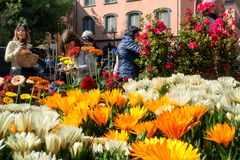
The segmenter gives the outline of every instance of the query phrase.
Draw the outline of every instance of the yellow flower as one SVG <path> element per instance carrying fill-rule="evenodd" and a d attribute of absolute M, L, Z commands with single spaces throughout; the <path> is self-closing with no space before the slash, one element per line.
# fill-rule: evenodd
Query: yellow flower
<path fill-rule="evenodd" d="M 65 60 L 69 60 L 71 58 L 69 57 L 61 57 L 60 60 L 60 62 L 64 62 Z"/>
<path fill-rule="evenodd" d="M 115 130 L 109 130 L 109 132 L 105 134 L 105 137 L 111 139 L 121 141 L 127 141 L 129 139 L 128 134 L 128 132 L 121 130 L 121 132 L 116 131 L 118 130 L 113 131 Z"/>
<path fill-rule="evenodd" d="M 90 92 L 86 92 L 84 95 L 84 100 L 89 104 L 87 105 L 91 108 L 95 108 L 93 107 L 96 106 L 99 102 L 101 95 L 100 90 L 98 89 L 94 89 L 96 90 L 91 90 Z"/>
<path fill-rule="evenodd" d="M 113 110 L 109 107 L 97 106 L 96 108 L 89 110 L 89 115 L 94 121 L 96 123 L 100 126 L 105 125 L 107 124 L 109 117 L 110 119 L 111 110 Z"/>
<path fill-rule="evenodd" d="M 17 94 L 13 92 L 7 91 L 5 94 L 6 96 L 11 97 L 16 97 L 17 95 Z"/>
<path fill-rule="evenodd" d="M 16 86 L 19 85 L 23 84 L 25 80 L 25 77 L 21 75 L 16 75 L 11 79 L 11 83 Z"/>
<path fill-rule="evenodd" d="M 125 107 L 127 102 L 127 100 L 126 96 L 122 95 L 120 95 L 117 99 L 116 106 L 118 106 L 120 108 Z"/>
<path fill-rule="evenodd" d="M 140 103 L 143 103 L 143 96 L 137 93 L 129 93 L 128 96 L 129 100 L 129 104 L 133 107 Z"/>
<path fill-rule="evenodd" d="M 145 141 L 141 141 L 133 143 L 132 146 L 131 154 L 134 158 L 133 159 L 153 160 L 181 160 L 185 159 L 190 160 L 198 160 L 200 157 L 200 153 L 198 153 L 198 149 L 193 148 L 191 144 L 186 143 L 179 140 L 173 139 L 167 139 L 163 138 L 157 139 L 156 138 L 152 140 L 150 139 L 145 139 Z"/>
<path fill-rule="evenodd" d="M 115 104 L 116 104 L 120 96 L 122 96 L 122 94 L 120 90 L 115 89 L 111 91 L 105 91 L 105 92 L 101 94 L 101 98 L 105 101 L 105 103 L 111 107 Z"/>
<path fill-rule="evenodd" d="M 138 107 L 134 107 L 130 108 L 130 115 L 134 117 L 139 120 L 146 114 L 148 110 L 144 107 L 136 106 Z"/>
<path fill-rule="evenodd" d="M 14 100 L 12 98 L 8 97 L 4 97 L 3 100 L 4 105 L 5 104 L 9 104 L 14 102 Z"/>
<path fill-rule="evenodd" d="M 137 134 L 144 133 L 142 132 L 147 132 L 147 137 L 149 138 L 153 137 L 157 130 L 157 128 L 155 126 L 153 121 L 146 121 L 148 122 L 143 122 L 139 123 L 135 126 L 134 127 L 132 133 Z"/>
<path fill-rule="evenodd" d="M 211 129 L 206 132 L 207 136 L 205 137 L 204 138 L 215 142 L 219 144 L 223 143 L 224 147 L 228 147 L 229 144 L 233 141 L 235 133 L 236 128 L 234 127 L 236 126 L 231 126 L 226 123 L 222 124 L 218 123 L 214 125 L 212 129 Z"/>
<path fill-rule="evenodd" d="M 128 131 L 132 130 L 136 124 L 137 124 L 138 120 L 136 117 L 132 116 L 128 113 L 124 113 L 126 114 L 119 114 L 115 117 L 114 122 L 116 127 L 118 127 L 120 129 Z"/>
<path fill-rule="evenodd" d="M 64 125 L 68 125 L 67 126 L 71 125 L 77 127 L 77 128 L 82 125 L 82 120 L 81 116 L 78 115 L 73 113 L 74 114 L 69 114 L 63 117 L 63 119 L 61 123 Z"/>
<path fill-rule="evenodd" d="M 67 65 L 73 65 L 74 63 L 72 60 L 68 59 L 66 60 L 64 60 L 63 63 Z"/>
<path fill-rule="evenodd" d="M 31 97 L 31 95 L 29 94 L 21 94 L 20 97 L 22 100 L 30 99 Z"/>

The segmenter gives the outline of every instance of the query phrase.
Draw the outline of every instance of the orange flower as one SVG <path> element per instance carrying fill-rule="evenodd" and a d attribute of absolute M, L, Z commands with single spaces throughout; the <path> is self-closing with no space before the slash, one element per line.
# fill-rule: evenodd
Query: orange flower
<path fill-rule="evenodd" d="M 129 139 L 128 134 L 128 132 L 121 130 L 121 132 L 116 131 L 118 130 L 113 131 L 115 130 L 109 130 L 109 132 L 105 134 L 105 137 L 111 139 L 121 141 L 127 141 Z"/>
<path fill-rule="evenodd" d="M 35 83 L 40 81 L 43 80 L 41 77 L 35 76 L 31 76 L 26 80 L 30 80 L 34 82 Z"/>
<path fill-rule="evenodd" d="M 207 136 L 205 137 L 204 138 L 215 142 L 219 144 L 223 143 L 224 147 L 228 147 L 229 144 L 233 141 L 235 133 L 236 128 L 234 127 L 236 126 L 231 126 L 226 123 L 222 124 L 220 123 L 218 123 L 214 125 L 212 129 L 211 129 L 206 132 Z"/>
<path fill-rule="evenodd" d="M 45 90 L 48 90 L 48 85 L 51 83 L 47 80 L 42 79 L 42 80 L 37 82 L 35 86 L 37 88 Z"/>
<path fill-rule="evenodd" d="M 118 114 L 116 118 L 115 116 L 114 122 L 116 127 L 118 127 L 120 129 L 128 131 L 132 130 L 136 124 L 137 124 L 138 120 L 136 117 L 132 116 L 128 113 L 124 113 L 126 114 Z"/>
<path fill-rule="evenodd" d="M 91 46 L 87 46 L 85 47 L 81 47 L 81 50 L 84 51 L 88 51 L 92 49 L 93 49 L 95 48 Z"/>
<path fill-rule="evenodd" d="M 82 119 L 79 115 L 72 113 L 74 114 L 69 114 L 63 117 L 63 119 L 61 123 L 64 125 L 71 125 L 77 127 L 77 128 L 82 125 Z"/>
<path fill-rule="evenodd" d="M 112 109 L 109 107 L 97 106 L 96 108 L 89 110 L 89 116 L 94 120 L 95 124 L 96 122 L 99 126 L 106 125 L 110 116 L 111 112 Z"/>
<path fill-rule="evenodd" d="M 125 101 L 126 104 L 126 99 L 123 100 L 122 96 L 123 98 L 123 96 L 120 90 L 116 89 L 115 89 L 111 91 L 105 91 L 105 92 L 101 94 L 101 98 L 103 99 L 105 103 L 111 107 L 112 107 L 116 104 L 117 105 L 123 105 Z"/>
<path fill-rule="evenodd" d="M 144 117 L 148 110 L 144 107 L 137 106 L 135 107 L 130 108 L 130 115 L 134 117 L 139 120 Z"/>
<path fill-rule="evenodd" d="M 132 144 L 131 154 L 134 158 L 132 159 L 155 160 L 181 160 L 185 159 L 190 160 L 198 160 L 200 157 L 200 153 L 198 153 L 198 148 L 194 149 L 192 145 L 182 141 L 174 139 L 168 139 L 162 138 L 158 139 L 154 138 L 156 139 L 146 139 L 143 141 L 139 141 Z"/>
<path fill-rule="evenodd" d="M 155 126 L 153 121 L 147 121 L 149 122 L 144 122 L 138 123 L 135 127 L 134 125 L 133 132 L 135 134 L 139 134 L 145 132 L 147 132 L 147 137 L 149 138 L 154 137 L 152 136 L 156 133 L 157 129 Z"/>
<path fill-rule="evenodd" d="M 159 115 L 156 120 L 155 125 L 158 129 L 159 129 L 169 138 L 173 138 L 180 139 L 190 128 L 189 126 L 193 120 L 193 117 L 191 116 L 186 112 L 187 113 L 181 112 L 182 111 L 178 108 L 171 112 L 167 111 Z"/>
<path fill-rule="evenodd" d="M 156 115 L 159 115 L 165 111 L 169 110 L 170 112 L 173 108 L 174 109 L 175 106 L 171 104 L 168 98 L 169 97 L 164 96 L 159 99 L 155 101 L 151 100 L 144 103 L 144 105 L 145 107 Z"/>
<path fill-rule="evenodd" d="M 97 105 L 99 101 L 101 96 L 100 91 L 99 89 L 94 89 L 96 90 L 92 90 L 89 92 L 85 92 L 83 100 L 87 102 L 89 107 L 92 108 Z"/>

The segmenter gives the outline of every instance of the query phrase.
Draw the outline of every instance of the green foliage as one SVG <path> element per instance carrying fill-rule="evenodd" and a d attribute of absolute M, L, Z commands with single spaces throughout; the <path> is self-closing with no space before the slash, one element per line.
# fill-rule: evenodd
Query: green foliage
<path fill-rule="evenodd" d="M 31 37 L 34 43 L 38 43 L 45 34 L 45 32 L 55 33 L 61 30 L 60 25 L 63 21 L 62 16 L 64 16 L 71 11 L 73 6 L 71 0 L 40 0 L 42 1 L 36 0 L 6 0 L 0 3 L 0 9 L 2 9 L 0 12 L 4 17 L 4 22 L 1 27 L 0 33 L 5 33 L 5 31 L 11 31 L 7 37 L 12 37 L 12 35 L 17 23 L 27 23 L 31 32 Z M 6 39 L 1 39 L 0 44 L 6 44 Z"/>

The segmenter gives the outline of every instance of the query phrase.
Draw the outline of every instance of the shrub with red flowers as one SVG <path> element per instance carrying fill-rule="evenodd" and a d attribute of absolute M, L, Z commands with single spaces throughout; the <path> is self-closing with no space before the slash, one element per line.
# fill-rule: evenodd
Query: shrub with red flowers
<path fill-rule="evenodd" d="M 102 87 L 100 87 L 104 90 L 122 89 L 124 82 L 125 82 L 129 79 L 125 79 L 119 78 L 121 77 L 117 74 L 113 74 L 109 72 L 111 71 L 107 70 L 103 72 L 102 75 L 102 83 L 101 81 Z"/>
<path fill-rule="evenodd" d="M 176 59 L 176 71 L 187 74 L 199 74 L 206 78 L 215 78 L 221 76 L 232 76 L 236 75 L 236 70 L 237 64 L 235 63 L 237 58 L 237 42 L 238 38 L 235 25 L 235 22 L 229 14 L 225 13 L 222 14 L 221 18 L 217 18 L 215 21 L 208 16 L 212 14 L 213 7 L 215 7 L 215 2 L 209 2 L 202 4 L 202 3 L 197 6 L 198 13 L 195 16 L 189 8 L 186 12 L 185 18 L 182 23 L 182 28 L 179 33 L 178 42 L 177 54 Z"/>
<path fill-rule="evenodd" d="M 144 28 L 144 32 L 137 37 L 136 39 L 139 44 L 143 46 L 143 48 L 140 53 L 140 58 L 136 60 L 136 64 L 138 65 L 140 69 L 140 73 L 139 77 L 142 78 L 142 77 L 146 77 L 150 78 L 158 76 L 169 76 L 173 72 L 175 65 L 173 58 L 176 54 L 171 50 L 173 42 L 173 35 L 169 29 L 167 29 L 166 25 L 157 17 L 152 17 L 151 15 L 147 15 L 143 20 L 143 24 L 145 24 Z"/>
<path fill-rule="evenodd" d="M 82 89 L 86 90 L 87 91 L 88 91 L 95 88 L 96 84 L 95 80 L 92 78 L 92 77 L 88 76 L 86 77 L 82 80 L 81 85 Z"/>

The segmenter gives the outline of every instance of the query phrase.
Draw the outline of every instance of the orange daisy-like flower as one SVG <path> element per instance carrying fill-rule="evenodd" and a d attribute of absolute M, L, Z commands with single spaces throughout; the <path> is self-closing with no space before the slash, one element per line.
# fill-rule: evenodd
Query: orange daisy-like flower
<path fill-rule="evenodd" d="M 207 136 L 204 138 L 212 141 L 213 141 L 219 144 L 223 143 L 224 147 L 228 147 L 229 144 L 233 141 L 236 129 L 235 126 L 231 126 L 226 123 L 222 124 L 221 123 L 217 123 L 217 124 L 213 126 L 214 127 L 206 132 Z"/>
<path fill-rule="evenodd" d="M 137 106 L 135 107 L 130 108 L 130 115 L 134 117 L 139 120 L 144 117 L 148 110 L 144 107 Z"/>
<path fill-rule="evenodd" d="M 114 119 L 115 126 L 119 128 L 120 129 L 127 131 L 128 131 L 132 130 L 137 123 L 138 122 L 138 118 L 135 117 L 130 115 L 129 113 L 124 113 L 126 114 L 118 114 Z"/>
<path fill-rule="evenodd" d="M 77 103 L 77 104 L 73 109 L 71 112 L 72 112 L 79 115 L 80 116 L 81 116 L 84 121 L 87 121 L 88 111 L 88 103 L 85 101 L 84 101 Z"/>
<path fill-rule="evenodd" d="M 21 75 L 15 75 L 17 76 L 13 76 L 11 80 L 11 84 L 15 85 L 16 86 L 23 84 L 25 80 L 25 77 Z"/>
<path fill-rule="evenodd" d="M 190 160 L 198 160 L 200 157 L 200 153 L 198 153 L 198 149 L 192 148 L 194 147 L 190 144 L 186 143 L 179 140 L 173 139 L 169 139 L 162 138 L 158 139 L 152 139 L 154 140 L 145 139 L 145 141 L 140 141 L 132 144 L 131 154 L 134 158 L 133 159 L 153 160 L 181 160 L 185 159 Z"/>
<path fill-rule="evenodd" d="M 164 96 L 159 99 L 155 101 L 151 100 L 144 103 L 144 105 L 145 107 L 156 115 L 159 115 L 165 111 L 169 110 L 170 112 L 173 108 L 174 109 L 175 106 L 172 104 L 170 102 L 168 98 L 169 97 Z"/>
<path fill-rule="evenodd" d="M 110 130 L 109 132 L 105 134 L 105 137 L 111 139 L 121 141 L 127 141 L 129 139 L 128 132 L 121 130 L 119 133 L 117 130 L 113 131 L 115 130 Z"/>
<path fill-rule="evenodd" d="M 190 129 L 190 125 L 193 120 L 193 117 L 191 116 L 186 112 L 187 113 L 181 112 L 182 111 L 178 108 L 170 112 L 171 111 L 166 111 L 158 116 L 155 123 L 155 126 L 159 129 L 169 138 L 174 138 L 179 139 Z"/>
<path fill-rule="evenodd" d="M 103 99 L 105 103 L 111 107 L 113 107 L 119 100 L 120 99 L 122 98 L 119 98 L 123 96 L 120 90 L 115 89 L 111 91 L 105 91 L 105 92 L 101 94 L 101 98 Z"/>
<path fill-rule="evenodd" d="M 92 54 L 98 55 L 102 55 L 103 53 L 104 52 L 100 49 L 92 48 L 94 49 L 90 49 L 89 52 Z"/>
<path fill-rule="evenodd" d="M 45 90 L 48 90 L 48 87 L 50 83 L 48 80 L 41 79 L 43 80 L 37 82 L 35 86 L 37 88 Z"/>
<path fill-rule="evenodd" d="M 94 47 L 90 46 L 84 46 L 86 47 L 81 47 L 81 50 L 84 51 L 88 51 L 92 49 L 94 49 Z"/>
<path fill-rule="evenodd" d="M 43 80 L 41 77 L 35 76 L 31 76 L 26 80 L 34 81 L 32 82 L 36 83 Z"/>
<path fill-rule="evenodd" d="M 89 115 L 94 121 L 96 123 L 100 126 L 106 125 L 110 116 L 112 109 L 109 107 L 97 106 L 96 108 L 89 110 Z"/>
<path fill-rule="evenodd" d="M 85 92 L 83 99 L 87 102 L 89 107 L 92 108 L 94 108 L 99 102 L 101 95 L 100 90 L 98 89 L 94 89 L 96 90 L 92 90 L 89 92 Z"/>
<path fill-rule="evenodd" d="M 137 134 L 144 133 L 142 132 L 147 132 L 147 137 L 149 138 L 153 137 L 157 130 L 157 128 L 155 126 L 153 121 L 146 121 L 148 122 L 143 122 L 139 123 L 136 125 L 134 127 L 132 131 L 132 133 Z"/>

